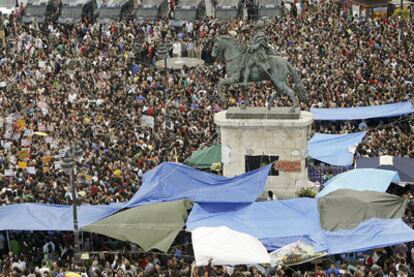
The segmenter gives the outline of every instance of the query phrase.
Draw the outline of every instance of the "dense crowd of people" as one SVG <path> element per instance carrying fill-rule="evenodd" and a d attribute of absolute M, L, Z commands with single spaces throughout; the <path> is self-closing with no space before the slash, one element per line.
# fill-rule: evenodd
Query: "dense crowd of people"
<path fill-rule="evenodd" d="M 70 27 L 52 24 L 43 27 L 22 24 L 18 15 L 4 20 L 7 46 L 1 59 L 1 105 L 2 150 L 0 158 L 0 172 L 6 177 L 1 179 L 0 204 L 28 202 L 67 203 L 70 199 L 67 177 L 62 171 L 61 163 L 66 151 L 76 142 L 83 150 L 78 177 L 82 202 L 91 204 L 121 202 L 128 200 L 139 186 L 143 173 L 163 161 L 184 161 L 193 151 L 218 141 L 212 115 L 227 106 L 236 105 L 241 101 L 240 87 L 234 86 L 227 88 L 228 102 L 224 105 L 217 100 L 214 87 L 225 74 L 223 61 L 211 59 L 211 51 L 214 38 L 222 34 L 231 34 L 247 44 L 254 28 L 247 28 L 255 23 L 236 20 L 221 24 L 213 20 L 189 23 L 175 30 L 163 20 L 141 24 L 122 21 L 107 25 L 85 23 Z M 279 20 L 266 23 L 269 41 L 274 48 L 297 67 L 309 94 L 309 103 L 303 103 L 303 108 L 318 107 L 342 107 L 376 105 L 412 100 L 413 70 L 412 19 L 390 18 L 378 21 L 355 19 L 351 17 L 334 2 L 325 1 L 314 5 L 304 5 L 304 10 L 297 16 L 288 15 Z M 414 124 L 409 116 L 403 120 L 389 119 L 383 122 L 369 121 L 365 123 L 369 133 L 357 151 L 359 156 L 393 155 L 413 157 Z M 198 57 L 206 61 L 206 66 L 167 71 L 153 66 L 158 49 L 167 39 L 172 41 L 171 55 Z M 314 126 L 315 131 L 334 133 L 352 132 L 360 129 L 360 122 L 323 123 L 318 121 Z M 264 106 L 273 86 L 267 82 L 249 85 L 252 106 Z M 281 96 L 275 105 L 290 105 L 288 96 Z"/>
<path fill-rule="evenodd" d="M 214 87 L 225 74 L 223 61 L 213 59 L 211 53 L 214 40 L 218 35 L 229 34 L 248 44 L 255 22 L 236 20 L 223 23 L 211 19 L 188 23 L 181 28 L 174 29 L 164 20 L 143 23 L 120 21 L 106 25 L 82 23 L 74 26 L 22 24 L 20 12 L 3 19 L 6 36 L 6 46 L 0 58 L 0 124 L 1 132 L 0 167 L 0 205 L 13 203 L 34 202 L 59 204 L 70 203 L 71 197 L 68 176 L 62 171 L 62 160 L 69 148 L 75 144 L 81 147 L 83 152 L 77 171 L 78 194 L 82 203 L 101 204 L 126 201 L 135 193 L 145 172 L 164 161 L 184 161 L 194 151 L 219 141 L 213 119 L 213 114 L 229 106 L 238 105 L 242 99 L 238 85 L 227 88 L 227 103 L 219 103 Z M 335 1 L 324 0 L 312 5 L 303 2 L 300 9 L 277 20 L 265 22 L 270 44 L 297 68 L 309 94 L 309 103 L 302 103 L 302 108 L 367 106 L 413 100 L 414 52 L 413 19 L 392 17 L 375 21 L 353 17 Z M 159 254 L 140 254 L 96 256 L 89 268 L 78 269 L 91 276 L 229 276 L 274 276 L 302 276 L 290 268 L 264 269 L 252 268 L 191 267 L 192 259 L 182 253 L 191 253 L 190 246 L 174 248 L 168 256 Z M 59 272 L 72 270 L 71 255 L 72 235 L 63 233 L 11 233 L 11 253 L 2 260 L 0 271 L 7 276 L 59 276 Z M 392 155 L 414 157 L 414 124 L 411 116 L 397 119 L 325 123 L 314 123 L 314 132 L 343 133 L 368 128 L 368 134 L 358 149 L 357 156 Z M 341 263 L 313 271 L 306 276 L 381 276 L 380 271 L 392 276 L 408 276 L 412 247 L 405 245 L 405 250 L 389 249 L 350 262 L 343 258 Z M 197 57 L 205 60 L 205 66 L 170 70 L 154 67 L 157 51 L 168 40 L 172 41 L 171 57 Z M 268 82 L 249 84 L 248 92 L 252 98 L 251 105 L 264 106 L 273 88 Z M 96 235 L 86 239 L 97 251 L 119 249 L 126 246 Z M 0 234 L 0 252 L 4 255 L 7 248 L 5 235 Z M 274 105 L 290 105 L 287 95 L 282 95 Z M 126 245 L 133 252 L 136 246 Z"/>
<path fill-rule="evenodd" d="M 192 255 L 192 249 L 190 243 L 173 246 L 168 253 L 150 252 L 140 252 L 137 246 L 101 237 L 87 238 L 84 244 L 85 251 L 90 250 L 92 238 L 95 244 L 95 252 L 89 256 L 89 260 L 80 264 L 74 263 L 71 233 L 53 233 L 46 234 L 37 232 L 30 234 L 15 234 L 11 241 L 11 251 L 5 254 L 0 261 L 1 276 L 19 276 L 34 277 L 53 276 L 64 277 L 65 272 L 78 272 L 81 276 L 92 277 L 126 276 L 130 277 L 141 276 L 167 277 L 186 276 L 196 277 L 209 276 L 234 276 L 238 277 L 245 276 L 265 277 L 306 276 L 332 277 L 345 276 L 354 277 L 373 276 L 412 276 L 413 272 L 414 249 L 411 244 L 403 244 L 393 247 L 382 248 L 370 251 L 332 256 L 299 266 L 291 266 L 281 265 L 274 267 L 264 265 L 236 266 L 210 266 L 196 267 Z M 2 238 L 0 234 L 0 243 Z"/>

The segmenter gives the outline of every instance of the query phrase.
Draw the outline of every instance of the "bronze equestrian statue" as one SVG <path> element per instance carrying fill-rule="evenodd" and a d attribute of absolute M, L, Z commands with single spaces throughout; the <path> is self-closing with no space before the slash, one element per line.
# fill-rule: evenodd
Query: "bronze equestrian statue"
<path fill-rule="evenodd" d="M 241 84 L 246 88 L 247 82 L 256 82 L 270 80 L 274 85 L 278 91 L 287 93 L 292 102 L 291 112 L 294 112 L 298 104 L 296 94 L 301 102 L 307 102 L 307 93 L 301 81 L 295 68 L 285 59 L 277 55 L 272 48 L 268 45 L 263 23 L 259 21 L 257 24 L 257 31 L 252 38 L 251 45 L 247 47 L 243 46 L 232 37 L 227 35 L 218 37 L 214 44 L 212 52 L 212 57 L 219 57 L 223 58 L 226 64 L 226 70 L 228 77 L 220 81 L 217 86 L 218 91 L 221 99 L 224 100 L 224 95 L 222 89 L 224 85 Z M 267 101 L 267 108 L 270 109 L 278 93 L 275 90 Z M 292 76 L 295 86 L 296 92 L 288 86 L 287 81 L 289 74 Z"/>

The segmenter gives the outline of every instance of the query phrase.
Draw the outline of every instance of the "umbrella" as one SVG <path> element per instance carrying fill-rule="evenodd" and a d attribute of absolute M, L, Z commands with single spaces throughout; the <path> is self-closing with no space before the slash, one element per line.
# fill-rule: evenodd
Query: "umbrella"
<path fill-rule="evenodd" d="M 158 203 L 145 205 L 125 210 L 84 227 L 82 231 L 97 233 L 123 241 L 129 241 L 137 244 L 145 251 L 153 249 L 157 249 L 161 251 L 166 252 L 184 226 L 187 215 L 187 210 L 190 206 L 190 201 L 183 200 Z"/>
<path fill-rule="evenodd" d="M 221 163 L 222 159 L 221 150 L 221 146 L 219 143 L 218 145 L 214 145 L 195 152 L 187 159 L 184 163 L 192 167 L 202 169 L 210 169 L 211 165 L 215 163 Z"/>
<path fill-rule="evenodd" d="M 414 183 L 414 159 L 410 158 L 406 158 L 389 156 L 379 156 L 381 157 L 376 157 L 360 159 L 356 160 L 356 168 L 375 168 L 389 170 L 397 171 L 399 174 L 402 183 L 403 182 L 410 183 Z"/>

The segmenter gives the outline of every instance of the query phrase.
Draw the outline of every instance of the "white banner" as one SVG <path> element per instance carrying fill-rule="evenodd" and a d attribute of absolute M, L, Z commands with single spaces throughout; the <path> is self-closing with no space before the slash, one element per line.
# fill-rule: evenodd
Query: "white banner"
<path fill-rule="evenodd" d="M 141 120 L 141 125 L 147 127 L 154 128 L 154 126 L 155 122 L 154 117 L 145 115 L 142 115 Z"/>

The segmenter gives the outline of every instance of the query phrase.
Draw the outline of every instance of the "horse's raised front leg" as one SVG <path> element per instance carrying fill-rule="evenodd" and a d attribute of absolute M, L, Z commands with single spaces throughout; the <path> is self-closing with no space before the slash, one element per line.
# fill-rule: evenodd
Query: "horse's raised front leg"
<path fill-rule="evenodd" d="M 279 82 L 277 83 L 276 84 L 277 88 L 281 90 L 282 91 L 287 93 L 292 102 L 292 106 L 290 110 L 291 114 L 292 113 L 296 110 L 297 104 L 296 96 L 294 91 L 285 83 L 287 82 Z"/>

